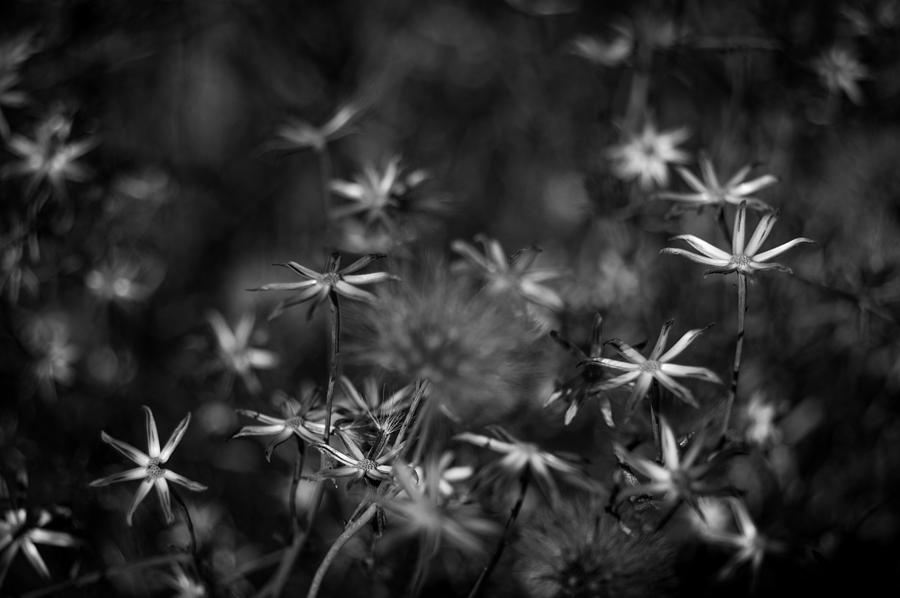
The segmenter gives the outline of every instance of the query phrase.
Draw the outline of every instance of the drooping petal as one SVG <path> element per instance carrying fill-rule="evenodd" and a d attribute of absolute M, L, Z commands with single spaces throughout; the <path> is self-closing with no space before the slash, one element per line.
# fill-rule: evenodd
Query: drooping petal
<path fill-rule="evenodd" d="M 358 464 L 357 460 L 330 446 L 323 443 L 319 443 L 312 445 L 321 452 L 325 453 L 344 465 L 356 468 Z"/>
<path fill-rule="evenodd" d="M 291 291 L 305 288 L 310 286 L 319 284 L 319 282 L 315 280 L 304 280 L 304 281 L 288 283 L 269 283 L 255 289 L 250 289 L 257 291 Z"/>
<path fill-rule="evenodd" d="M 645 397 L 649 389 L 653 379 L 653 376 L 649 373 L 644 372 L 639 375 L 626 404 L 626 413 L 629 418 L 636 408 L 638 403 Z"/>
<path fill-rule="evenodd" d="M 674 380 L 671 376 L 661 371 L 654 372 L 654 377 L 665 387 L 678 397 L 682 401 L 689 404 L 694 407 L 700 407 L 690 390 Z"/>
<path fill-rule="evenodd" d="M 607 390 L 620 387 L 633 381 L 641 375 L 641 372 L 635 368 L 631 371 L 619 375 L 602 382 L 600 386 L 600 390 Z M 628 365 L 634 365 L 633 363 Z"/>
<path fill-rule="evenodd" d="M 377 301 L 377 297 L 371 293 L 358 288 L 342 280 L 340 280 L 334 284 L 335 291 L 339 294 L 348 298 L 368 303 L 374 303 Z"/>
<path fill-rule="evenodd" d="M 101 434 L 101 440 L 108 444 L 135 463 L 143 467 L 149 463 L 151 457 L 129 444 L 114 438 L 102 431 Z"/>
<path fill-rule="evenodd" d="M 145 424 L 148 446 L 148 456 L 151 458 L 155 458 L 160 456 L 160 445 L 156 423 L 152 412 L 148 406 L 142 404 L 142 408 L 145 413 Z"/>
<path fill-rule="evenodd" d="M 595 358 L 591 358 L 582 363 L 586 365 L 591 364 L 596 364 L 616 369 L 627 371 L 634 371 L 638 369 L 639 363 L 628 362 L 600 357 Z"/>
<path fill-rule="evenodd" d="M 45 580 L 49 580 L 51 577 L 49 570 L 47 566 L 36 547 L 33 543 L 26 538 L 24 538 L 20 543 L 21 549 L 23 553 L 34 568 Z"/>
<path fill-rule="evenodd" d="M 146 467 L 138 467 L 122 472 L 117 473 L 112 475 L 97 479 L 89 483 L 89 486 L 94 487 L 101 487 L 116 483 L 135 480 L 146 476 Z"/>
<path fill-rule="evenodd" d="M 175 519 L 171 504 L 171 498 L 167 480 L 163 477 L 155 479 L 154 484 L 156 489 L 160 504 L 162 508 L 166 522 L 172 524 Z"/>
<path fill-rule="evenodd" d="M 189 479 L 168 469 L 164 471 L 163 477 L 167 480 L 177 484 L 187 489 L 196 492 L 207 490 L 207 486 L 198 482 Z"/>
<path fill-rule="evenodd" d="M 126 515 L 126 522 L 130 527 L 133 523 L 133 516 L 137 508 L 146 497 L 153 486 L 153 479 L 145 479 L 139 486 L 129 509 Z"/>
<path fill-rule="evenodd" d="M 164 463 L 170 458 L 173 452 L 180 442 L 191 420 L 191 413 L 189 412 L 179 423 L 159 455 L 161 462 Z"/>

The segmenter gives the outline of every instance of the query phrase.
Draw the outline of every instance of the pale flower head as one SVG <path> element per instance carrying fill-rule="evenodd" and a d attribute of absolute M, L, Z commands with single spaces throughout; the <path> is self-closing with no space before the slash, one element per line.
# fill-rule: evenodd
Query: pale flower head
<path fill-rule="evenodd" d="M 166 444 L 161 449 L 156 423 L 152 412 L 148 406 L 142 406 L 145 413 L 148 449 L 146 453 L 125 442 L 113 438 L 101 431 L 101 439 L 137 465 L 137 467 L 92 481 L 89 486 L 101 487 L 120 482 L 142 479 L 126 517 L 126 523 L 131 526 L 136 509 L 154 486 L 167 523 L 173 523 L 175 518 L 171 505 L 169 481 L 193 491 L 202 491 L 206 489 L 204 485 L 186 478 L 169 469 L 163 467 L 167 462 L 180 442 L 190 423 L 191 413 L 187 414 L 176 427 Z"/>
<path fill-rule="evenodd" d="M 859 86 L 859 82 L 870 77 L 868 69 L 860 63 L 854 52 L 846 48 L 834 47 L 825 51 L 814 61 L 813 66 L 826 88 L 833 94 L 845 93 L 854 104 L 861 104 L 863 99 L 861 90 Z"/>
<path fill-rule="evenodd" d="M 46 510 L 42 509 L 29 513 L 24 509 L 9 509 L 0 521 L 0 588 L 2 588 L 5 577 L 15 557 L 21 552 L 41 577 L 45 580 L 51 580 L 50 570 L 37 548 L 36 544 L 49 545 L 59 547 L 74 547 L 81 542 L 66 532 L 48 530 L 44 527 L 52 521 L 52 515 Z"/>
<path fill-rule="evenodd" d="M 691 135 L 686 127 L 658 132 L 655 125 L 648 119 L 640 132 L 630 134 L 623 142 L 610 148 L 605 155 L 612 161 L 613 172 L 618 178 L 628 181 L 637 180 L 641 188 L 647 190 L 655 185 L 664 187 L 668 185 L 669 175 L 668 169 L 670 164 L 678 164 L 688 162 L 689 154 L 678 147 Z"/>

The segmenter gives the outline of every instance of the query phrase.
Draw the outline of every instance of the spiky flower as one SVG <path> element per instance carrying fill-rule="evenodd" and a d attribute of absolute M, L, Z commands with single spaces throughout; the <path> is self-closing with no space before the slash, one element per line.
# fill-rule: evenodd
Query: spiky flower
<path fill-rule="evenodd" d="M 605 510 L 605 501 L 595 497 L 590 499 L 566 500 L 552 510 L 539 510 L 536 519 L 524 522 L 521 538 L 515 549 L 519 556 L 515 571 L 531 598 L 660 598 L 677 595 L 676 548 L 662 533 L 627 529 Z"/>
<path fill-rule="evenodd" d="M 535 444 L 518 440 L 500 427 L 494 425 L 493 430 L 497 437 L 491 437 L 467 432 L 455 435 L 454 440 L 466 442 L 492 450 L 504 455 L 495 465 L 495 471 L 487 476 L 493 479 L 520 479 L 526 476 L 530 481 L 534 481 L 539 489 L 550 502 L 554 504 L 559 500 L 559 491 L 553 477 L 551 470 L 568 482 L 586 488 L 594 487 L 579 463 L 580 459 L 571 455 L 560 456 L 541 449 Z"/>
<path fill-rule="evenodd" d="M 367 226 L 380 225 L 389 230 L 395 229 L 394 214 L 404 208 L 410 193 L 428 179 L 428 174 L 423 170 L 407 171 L 401 167 L 400 156 L 392 156 L 382 170 L 371 164 L 366 165 L 360 174 L 355 177 L 353 181 L 333 180 L 330 184 L 330 190 L 350 203 L 332 210 L 331 217 L 338 220 L 360 216 Z"/>
<path fill-rule="evenodd" d="M 278 446 L 294 436 L 307 443 L 314 444 L 322 442 L 324 438 L 325 426 L 324 422 L 325 413 L 323 408 L 312 408 L 317 395 L 315 393 L 306 395 L 301 402 L 284 395 L 278 392 L 277 396 L 282 417 L 275 417 L 251 410 L 243 409 L 235 410 L 239 414 L 257 420 L 264 425 L 254 425 L 244 426 L 231 437 L 236 438 L 252 436 L 275 436 L 267 445 L 265 451 L 266 460 L 270 462 L 272 453 Z M 340 422 L 340 418 L 334 417 L 332 421 L 333 426 Z"/>
<path fill-rule="evenodd" d="M 351 124 L 361 110 L 355 105 L 345 105 L 340 107 L 334 115 L 322 125 L 317 127 L 306 121 L 295 119 L 286 123 L 279 128 L 276 134 L 277 139 L 272 145 L 274 149 L 293 150 L 300 150 L 311 148 L 318 152 L 323 152 L 328 143 L 347 135 L 352 132 Z"/>
<path fill-rule="evenodd" d="M 82 182 L 88 179 L 88 169 L 77 160 L 97 145 L 97 140 L 93 138 L 70 142 L 71 120 L 60 114 L 55 114 L 38 124 L 33 140 L 20 135 L 11 135 L 8 144 L 8 149 L 20 159 L 4 166 L 0 172 L 1 176 L 26 176 L 30 179 L 27 194 L 30 194 L 42 184 L 48 184 L 52 192 L 59 196 L 65 196 L 65 181 Z"/>
<path fill-rule="evenodd" d="M 312 445 L 325 455 L 331 457 L 339 463 L 338 467 L 322 469 L 318 475 L 327 478 L 353 478 L 357 480 L 365 480 L 377 483 L 383 482 L 391 479 L 393 474 L 392 461 L 404 447 L 404 443 L 400 443 L 390 447 L 383 440 L 372 446 L 368 453 L 364 452 L 361 447 L 352 436 L 339 429 L 337 433 L 348 451 L 344 452 L 324 443 L 317 443 Z"/>
<path fill-rule="evenodd" d="M 222 315 L 218 311 L 212 310 L 207 315 L 207 319 L 214 333 L 219 357 L 225 368 L 232 374 L 240 377 L 249 391 L 255 394 L 260 391 L 260 384 L 252 369 L 270 369 L 276 367 L 279 362 L 278 355 L 271 351 L 249 347 L 255 319 L 252 313 L 243 314 L 233 332 Z"/>
<path fill-rule="evenodd" d="M 150 491 L 155 486 L 167 523 L 172 523 L 175 519 L 171 504 L 169 481 L 196 492 L 206 490 L 206 486 L 186 478 L 164 467 L 181 440 L 190 422 L 191 414 L 187 414 L 177 426 L 164 447 L 160 448 L 158 432 L 153 414 L 149 407 L 142 406 L 145 413 L 148 450 L 146 454 L 129 444 L 111 437 L 106 432 L 101 432 L 101 439 L 137 465 L 138 467 L 92 481 L 89 486 L 100 487 L 120 482 L 142 479 L 126 517 L 128 525 L 132 525 L 134 512 Z"/>
<path fill-rule="evenodd" d="M 453 241 L 451 248 L 465 258 L 468 266 L 473 267 L 476 271 L 487 283 L 487 293 L 495 294 L 511 293 L 535 304 L 554 310 L 562 309 L 563 301 L 557 292 L 543 284 L 548 280 L 560 277 L 561 273 L 554 269 L 532 269 L 531 266 L 540 251 L 537 247 L 526 248 L 517 252 L 509 259 L 497 240 L 480 235 L 475 238 L 484 246 L 484 253 L 479 252 L 473 245 L 460 240 Z"/>
<path fill-rule="evenodd" d="M 684 167 L 676 167 L 676 170 L 684 181 L 693 191 L 688 193 L 682 193 L 666 191 L 657 194 L 656 197 L 698 207 L 712 206 L 720 208 L 727 204 L 739 205 L 743 202 L 754 209 L 771 212 L 771 206 L 750 195 L 777 182 L 775 177 L 767 174 L 749 181 L 745 181 L 752 167 L 744 166 L 725 183 L 720 183 L 709 157 L 701 156 L 700 161 L 701 180 Z"/>
<path fill-rule="evenodd" d="M 706 328 L 689 330 L 674 344 L 667 351 L 663 352 L 674 321 L 670 320 L 663 325 L 656 343 L 649 356 L 645 358 L 635 349 L 617 338 L 609 341 L 627 361 L 623 361 L 600 357 L 591 357 L 587 363 L 594 363 L 626 372 L 605 382 L 605 388 L 610 389 L 634 383 L 633 389 L 626 405 L 626 411 L 630 415 L 638 404 L 648 393 L 651 383 L 655 380 L 684 402 L 696 407 L 698 405 L 691 391 L 676 381 L 677 377 L 695 378 L 715 383 L 721 383 L 721 379 L 713 372 L 707 368 L 674 364 L 670 361 L 679 356 Z"/>
<path fill-rule="evenodd" d="M 845 93 L 854 104 L 861 104 L 863 99 L 859 83 L 870 76 L 867 68 L 860 63 L 856 55 L 849 49 L 837 47 L 833 47 L 822 53 L 813 63 L 813 67 L 830 93 L 835 94 Z"/>
<path fill-rule="evenodd" d="M 315 308 L 330 297 L 342 296 L 351 299 L 368 303 L 373 303 L 377 300 L 375 295 L 358 287 L 358 285 L 368 285 L 397 278 L 385 272 L 378 272 L 363 274 L 355 274 L 373 262 L 386 256 L 378 254 L 369 254 L 340 269 L 341 255 L 335 251 L 331 256 L 324 272 L 320 273 L 293 261 L 279 265 L 289 268 L 306 280 L 293 283 L 269 283 L 252 291 L 301 291 L 294 298 L 283 301 L 276 307 L 269 319 L 280 313 L 283 309 L 309 301 L 312 301 L 307 317 L 312 318 Z"/>
<path fill-rule="evenodd" d="M 791 273 L 790 268 L 776 263 L 769 263 L 770 260 L 799 244 L 815 242 L 807 238 L 796 238 L 766 251 L 759 251 L 773 229 L 778 217 L 776 213 L 768 212 L 763 215 L 749 240 L 745 240 L 746 234 L 746 202 L 742 202 L 737 209 L 735 217 L 731 253 L 725 251 L 693 235 L 681 235 L 673 237 L 672 240 L 683 240 L 695 249 L 697 253 L 683 249 L 666 247 L 659 252 L 665 254 L 679 255 L 702 264 L 713 266 L 706 274 L 725 274 L 736 271 L 740 276 L 750 276 L 758 271 L 775 270 Z"/>
<path fill-rule="evenodd" d="M 704 533 L 705 538 L 712 543 L 728 547 L 735 551 L 733 555 L 720 571 L 719 577 L 724 578 L 730 576 L 742 565 L 746 563 L 750 564 L 754 578 L 757 576 L 766 552 L 780 550 L 780 544 L 770 540 L 759 532 L 749 513 L 744 501 L 735 497 L 727 499 L 736 525 L 736 531 L 726 531 L 714 529 L 707 529 Z"/>
<path fill-rule="evenodd" d="M 697 434 L 683 455 L 679 455 L 679 446 L 673 430 L 664 418 L 660 418 L 660 439 L 662 458 L 662 464 L 639 455 L 627 451 L 619 443 L 614 446 L 618 457 L 634 471 L 646 477 L 649 481 L 621 489 L 618 496 L 622 499 L 644 495 L 658 496 L 667 503 L 688 503 L 697 513 L 702 514 L 697 501 L 699 497 L 713 495 L 722 493 L 722 488 L 711 481 L 709 474 L 718 463 L 717 459 L 698 461 L 705 442 L 705 430 Z"/>
<path fill-rule="evenodd" d="M 632 134 L 622 143 L 607 150 L 607 156 L 613 163 L 613 172 L 621 179 L 628 181 L 637 179 L 641 188 L 648 190 L 655 184 L 663 187 L 668 184 L 669 177 L 668 168 L 669 164 L 686 163 L 689 157 L 687 153 L 677 147 L 691 135 L 686 127 L 659 133 L 652 122 L 647 120 L 641 132 Z"/>
<path fill-rule="evenodd" d="M 53 518 L 47 510 L 42 509 L 29 513 L 24 509 L 9 509 L 0 521 L 0 588 L 2 588 L 6 575 L 17 554 L 21 552 L 44 580 L 51 580 L 50 570 L 35 545 L 39 544 L 61 547 L 75 547 L 81 542 L 71 535 L 60 531 L 47 530 L 45 527 Z"/>

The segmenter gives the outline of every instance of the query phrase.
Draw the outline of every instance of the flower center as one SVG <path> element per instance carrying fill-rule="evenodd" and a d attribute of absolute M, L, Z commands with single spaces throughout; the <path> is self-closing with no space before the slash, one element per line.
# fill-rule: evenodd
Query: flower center
<path fill-rule="evenodd" d="M 164 470 L 160 465 L 160 460 L 157 456 L 156 458 L 151 458 L 146 467 L 146 478 L 153 480 L 157 479 L 163 476 Z"/>
<path fill-rule="evenodd" d="M 377 463 L 370 459 L 362 459 L 358 461 L 358 462 L 356 467 L 362 471 L 367 472 L 372 471 L 377 469 Z"/>
<path fill-rule="evenodd" d="M 638 369 L 639 371 L 648 373 L 652 373 L 660 370 L 660 363 L 655 360 L 648 360 L 638 365 Z"/>
<path fill-rule="evenodd" d="M 334 287 L 336 283 L 340 281 L 340 275 L 336 272 L 326 272 L 322 277 L 322 284 L 328 286 Z"/>
<path fill-rule="evenodd" d="M 744 254 L 733 255 L 731 261 L 733 266 L 738 270 L 744 272 L 749 272 L 751 269 L 751 258 Z"/>

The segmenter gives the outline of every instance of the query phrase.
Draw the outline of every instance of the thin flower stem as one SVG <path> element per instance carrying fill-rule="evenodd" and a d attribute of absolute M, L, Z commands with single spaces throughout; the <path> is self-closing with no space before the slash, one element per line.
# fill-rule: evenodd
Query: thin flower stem
<path fill-rule="evenodd" d="M 329 442 L 331 427 L 331 421 L 333 405 L 334 387 L 337 379 L 340 373 L 340 339 L 341 325 L 340 302 L 337 293 L 332 291 L 329 296 L 330 300 L 331 314 L 331 345 L 332 351 L 329 376 L 326 393 L 326 406 L 324 439 L 325 445 Z"/>
<path fill-rule="evenodd" d="M 190 537 L 190 554 L 196 557 L 198 549 L 198 545 L 195 528 L 189 511 L 186 504 L 178 492 L 170 484 L 170 493 L 183 511 L 186 525 L 188 529 Z"/>
<path fill-rule="evenodd" d="M 650 395 L 650 406 L 651 424 L 656 452 L 656 457 L 658 462 L 662 462 L 661 420 L 660 419 L 660 398 L 661 392 L 657 381 L 654 379 L 651 384 Z"/>
<path fill-rule="evenodd" d="M 300 532 L 299 520 L 297 513 L 297 491 L 304 467 L 305 459 L 305 448 L 303 442 L 300 438 L 295 436 L 297 447 L 297 455 L 289 492 L 289 510 L 291 523 L 295 537 Z"/>
<path fill-rule="evenodd" d="M 484 569 L 468 595 L 468 598 L 477 598 L 481 593 L 485 583 L 489 578 L 499 561 L 509 541 L 510 530 L 515 522 L 523 505 L 529 484 L 530 478 L 527 470 L 521 475 L 520 482 L 519 495 L 505 524 L 501 537 L 493 554 L 488 564 Z"/>
<path fill-rule="evenodd" d="M 394 443 L 395 448 L 406 439 L 406 434 L 423 398 L 427 392 L 429 383 L 427 380 L 420 380 L 416 385 L 412 402 L 407 412 L 403 423 Z"/>
<path fill-rule="evenodd" d="M 340 551 L 346 543 L 374 517 L 378 509 L 378 503 L 372 503 L 357 519 L 348 524 L 332 545 L 316 571 L 313 579 L 307 594 L 307 598 L 315 598 L 318 594 L 326 573 Z"/>
<path fill-rule="evenodd" d="M 84 586 L 97 583 L 107 578 L 137 570 L 172 563 L 187 563 L 193 559 L 192 555 L 184 553 L 174 553 L 155 556 L 89 573 L 73 579 L 39 589 L 22 595 L 22 598 L 40 598 L 62 592 L 71 588 L 80 588 Z"/>
<path fill-rule="evenodd" d="M 745 319 L 748 308 L 747 303 L 747 283 L 745 274 L 738 272 L 738 325 L 734 357 L 731 382 L 725 406 L 722 423 L 722 428 L 720 434 L 720 442 L 724 441 L 727 433 L 734 401 L 735 401 L 738 385 L 743 350 L 743 346 L 745 334 Z"/>

